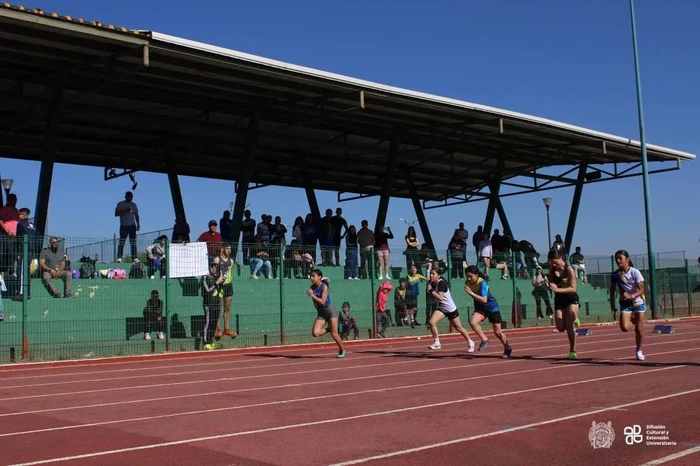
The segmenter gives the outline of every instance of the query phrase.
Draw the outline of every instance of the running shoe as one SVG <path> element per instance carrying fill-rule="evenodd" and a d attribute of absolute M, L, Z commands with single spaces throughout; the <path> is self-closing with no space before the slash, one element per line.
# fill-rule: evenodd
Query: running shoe
<path fill-rule="evenodd" d="M 345 356 L 345 351 L 343 350 L 338 353 L 337 358 L 344 358 Z"/>
<path fill-rule="evenodd" d="M 482 351 L 488 346 L 489 342 L 489 340 L 482 340 L 478 349 L 478 351 Z"/>
<path fill-rule="evenodd" d="M 570 351 L 568 357 L 568 359 L 574 360 L 577 359 L 577 355 L 576 352 L 572 351 Z"/>
<path fill-rule="evenodd" d="M 511 346 L 508 344 L 506 344 L 504 349 L 503 358 L 508 358 L 511 356 L 512 350 Z"/>
<path fill-rule="evenodd" d="M 439 343 L 434 343 L 428 347 L 429 349 L 433 350 L 437 350 L 441 349 L 441 344 Z"/>
<path fill-rule="evenodd" d="M 578 328 L 578 326 L 579 328 L 581 323 L 579 318 L 577 317 L 574 322 L 574 326 Z"/>
<path fill-rule="evenodd" d="M 230 330 L 231 329 L 226 329 L 223 333 L 223 335 L 228 336 L 232 338 L 235 338 L 239 335 L 237 333 Z"/>
<path fill-rule="evenodd" d="M 217 330 L 214 337 L 217 341 L 220 340 L 223 335 L 223 331 L 219 329 L 217 329 Z"/>
<path fill-rule="evenodd" d="M 468 348 L 467 352 L 469 353 L 473 353 L 475 349 L 475 345 L 474 341 L 470 339 L 468 342 Z"/>
<path fill-rule="evenodd" d="M 636 352 L 636 356 L 637 360 L 643 361 L 645 360 L 645 356 L 644 356 L 642 351 L 640 350 Z"/>
<path fill-rule="evenodd" d="M 203 346 L 204 350 L 210 351 L 215 349 L 215 346 L 213 344 L 209 343 L 208 343 Z"/>

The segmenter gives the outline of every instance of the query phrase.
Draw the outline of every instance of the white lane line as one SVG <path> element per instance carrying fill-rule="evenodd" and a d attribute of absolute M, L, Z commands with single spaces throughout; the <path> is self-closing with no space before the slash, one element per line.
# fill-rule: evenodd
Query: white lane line
<path fill-rule="evenodd" d="M 285 355 L 289 353 L 304 352 L 308 351 L 313 353 L 303 356 L 321 356 L 329 354 L 329 348 L 325 349 L 319 345 L 334 345 L 333 341 L 313 343 L 304 345 L 309 347 L 298 348 L 293 345 L 271 347 L 269 351 L 261 351 L 261 347 L 225 349 L 214 353 L 207 353 L 205 357 L 201 351 L 191 351 L 182 353 L 184 357 L 162 360 L 111 361 L 99 362 L 98 358 L 94 364 L 79 359 L 69 365 L 53 367 L 17 368 L 17 363 L 0 365 L 0 373 L 10 374 L 44 370 L 53 371 L 87 367 L 100 367 L 138 364 L 142 367 L 121 369 L 113 369 L 55 374 L 45 374 L 15 377 L 11 377 L 12 380 L 53 377 L 72 375 L 141 371 L 197 366 L 253 362 L 248 358 L 266 354 Z M 417 338 L 430 338 L 429 334 L 397 337 L 371 342 L 361 339 L 361 344 L 347 343 L 348 348 L 385 348 L 389 345 L 409 345 L 402 348 L 418 347 L 414 342 Z M 513 330 L 505 331 L 511 339 L 519 341 L 533 338 L 546 337 L 553 337 L 551 328 L 539 330 L 531 330 L 526 333 Z M 461 335 L 454 333 L 439 334 L 441 339 L 453 340 L 461 340 Z M 197 361 L 228 358 L 241 360 L 203 363 Z M 194 361 L 190 364 L 167 364 L 167 361 L 177 361 L 182 359 Z M 602 333 L 615 333 L 615 329 L 602 327 L 598 336 Z M 147 357 L 158 358 L 171 353 L 165 353 L 161 355 L 151 355 Z M 138 356 L 123 356 L 124 359 L 132 357 L 143 358 L 143 354 Z M 164 363 L 160 366 L 145 365 L 151 363 Z M 485 330 L 486 335 L 492 336 L 494 332 Z M 188 353 L 199 356 L 192 358 L 186 357 Z M 8 371 L 3 371 L 3 366 L 13 369 Z M 51 363 L 60 364 L 65 361 L 56 361 Z M 685 332 L 675 332 L 680 335 Z M 446 344 L 454 344 L 452 341 Z"/>
<path fill-rule="evenodd" d="M 96 371 L 74 372 L 59 374 L 36 375 L 6 378 L 7 382 L 18 380 L 37 379 L 44 380 L 48 377 L 58 377 L 79 376 L 99 374 L 111 374 L 141 371 L 148 372 L 147 374 L 130 377 L 119 377 L 95 380 L 118 380 L 124 378 L 154 377 L 153 370 L 169 370 L 193 367 L 201 368 L 209 366 L 215 366 L 220 369 L 223 363 L 227 366 L 239 363 L 250 363 L 256 369 L 260 368 L 331 362 L 336 358 L 328 358 L 315 361 L 308 361 L 282 364 L 258 365 L 267 361 L 255 353 L 235 355 L 239 357 L 244 356 L 251 358 L 258 357 L 254 359 L 246 359 L 224 362 L 220 361 L 212 362 L 195 362 L 188 364 L 151 366 L 136 368 Z M 376 344 L 372 343 L 348 347 L 353 353 L 361 353 L 363 349 L 373 347 L 396 350 L 405 350 L 419 348 L 425 348 L 426 343 L 416 344 L 412 337 L 410 341 L 399 341 L 391 345 L 391 340 Z M 529 335 L 518 338 L 511 337 L 514 342 L 535 343 L 524 341 L 531 339 L 545 337 L 545 339 L 536 342 L 548 342 L 555 339 L 553 333 L 541 334 Z M 308 354 L 304 357 L 328 356 L 330 351 L 326 351 Z M 443 343 L 444 346 L 459 345 L 463 344 L 461 338 L 457 341 L 450 341 Z M 52 384 L 85 382 L 90 380 L 71 380 Z M 20 385 L 18 386 L 0 386 L 3 389 L 32 386 L 33 385 Z M 281 358 L 288 353 L 280 351 L 260 354 L 279 354 Z M 700 332 L 677 332 L 676 335 L 689 334 Z M 234 370 L 245 369 L 243 367 L 238 366 L 230 368 Z M 453 337 L 449 340 L 457 340 L 456 335 L 452 334 L 446 334 Z M 424 338 L 427 343 L 430 337 L 423 335 L 419 338 Z M 192 372 L 209 372 L 210 368 L 205 370 Z M 619 333 L 610 331 L 604 333 L 609 334 Z M 44 386 L 49 384 L 42 383 L 35 385 Z M 608 336 L 597 334 L 592 337 Z M 290 352 L 302 350 L 291 349 Z M 173 375 L 168 372 L 162 375 Z M 215 355 L 211 357 L 219 357 Z"/>
<path fill-rule="evenodd" d="M 404 372 L 332 380 L 264 387 L 258 387 L 228 391 L 209 393 L 202 393 L 138 400 L 125 401 L 59 408 L 51 408 L 26 412 L 24 411 L 0 414 L 0 418 L 19 415 L 108 406 L 137 403 L 151 401 L 158 401 L 205 396 L 217 393 L 233 393 L 281 388 L 298 387 L 298 386 L 331 383 L 350 380 L 359 380 L 373 378 L 404 375 L 452 369 L 456 367 L 470 368 L 488 365 L 529 361 L 545 359 L 558 356 L 557 354 L 523 359 L 503 360 L 496 362 L 481 364 L 453 366 Z M 104 389 L 37 395 L 2 399 L 0 402 L 11 400 L 69 395 L 148 388 L 159 388 L 187 384 L 223 381 L 223 380 L 234 381 L 264 377 L 295 375 L 308 373 L 371 367 L 387 365 L 385 362 L 379 364 L 354 366 L 297 372 L 270 374 L 265 375 L 195 381 Z M 686 340 L 679 340 L 672 342 L 668 341 L 645 345 L 645 347 L 693 341 L 698 339 L 690 339 Z M 624 349 L 624 347 L 614 347 L 592 350 L 588 352 L 591 353 Z M 417 361 L 391 362 L 391 366 L 414 363 Z M 626 338 L 593 343 L 589 344 L 611 343 L 628 339 Z M 560 348 L 560 344 L 547 347 L 539 347 L 538 349 Z M 671 352 L 669 353 L 689 351 L 685 349 Z M 438 361 L 433 358 L 428 361 Z M 632 358 L 619 358 L 623 360 Z M 478 358 L 466 360 L 471 361 Z"/>
<path fill-rule="evenodd" d="M 485 438 L 504 434 L 569 420 L 613 410 L 617 410 L 630 407 L 696 393 L 700 392 L 700 388 L 672 394 L 661 396 L 600 409 L 593 410 L 581 413 L 515 427 L 473 436 L 412 448 L 379 455 L 352 460 L 331 465 L 332 466 L 346 466 L 408 454 L 451 445 Z M 29 463 L 32 464 L 41 464 L 39 463 Z"/>
<path fill-rule="evenodd" d="M 666 456 L 667 457 L 660 458 L 646 463 L 640 466 L 653 466 L 658 465 L 669 462 L 682 457 L 695 453 L 700 452 L 700 445 L 692 448 Z"/>
<path fill-rule="evenodd" d="M 233 390 L 218 392 L 214 392 L 191 395 L 156 398 L 109 403 L 103 403 L 92 405 L 46 409 L 24 412 L 4 414 L 2 417 L 60 411 L 72 411 L 76 409 L 93 408 L 125 404 L 141 403 L 199 396 L 218 395 L 262 390 L 258 388 L 248 388 L 250 389 Z M 238 406 L 201 411 L 194 411 L 182 413 L 177 413 L 148 417 L 110 421 L 105 421 L 94 423 L 42 429 L 24 432 L 13 432 L 0 435 L 2 437 L 31 433 L 78 428 L 83 427 L 153 419 L 176 416 L 243 408 L 247 407 L 266 406 L 264 403 L 246 406 Z M 447 367 L 390 374 L 372 375 L 364 377 L 330 380 L 326 381 L 281 385 L 273 387 L 265 387 L 264 389 L 288 388 L 312 385 L 317 385 L 386 377 L 397 375 L 422 374 L 426 372 L 452 370 L 461 366 Z M 590 363 L 572 364 L 573 365 L 541 368 L 507 373 L 489 374 L 461 379 L 456 381 L 466 381 L 480 379 L 545 370 L 558 369 L 565 369 L 583 366 L 592 367 Z M 476 365 L 471 367 L 477 367 L 519 362 L 523 360 L 503 360 L 505 361 L 491 362 Z M 686 349 L 649 354 L 650 357 L 695 350 L 691 348 Z M 270 402 L 270 404 L 288 403 L 298 401 L 305 401 L 305 399 L 293 399 L 279 402 Z M 453 380 L 428 383 L 428 385 L 455 382 Z M 394 387 L 384 387 L 376 391 L 394 390 Z M 348 395 L 366 393 L 367 391 L 348 393 Z M 403 386 L 395 389 L 411 388 L 415 386 Z M 310 399 L 322 399 L 322 396 Z M 600 351 L 606 351 L 612 348 L 608 348 Z M 633 359 L 629 357 L 620 359 Z M 421 386 L 426 384 L 414 385 Z"/>
<path fill-rule="evenodd" d="M 57 427 L 0 434 L 0 438 L 13 436 L 82 428 L 110 425 L 124 423 L 192 415 L 268 406 L 309 401 L 346 396 L 360 395 L 370 393 L 399 390 L 470 381 L 502 377 L 542 371 L 573 368 L 585 366 L 591 368 L 591 364 L 584 363 L 565 366 L 548 367 L 477 376 L 416 384 L 365 390 L 301 398 L 297 398 L 252 404 L 192 411 L 135 418 L 131 418 Z M 668 353 L 652 353 L 647 356 L 656 356 Z M 357 379 L 345 379 L 349 380 L 359 380 Z"/>
<path fill-rule="evenodd" d="M 672 366 L 663 368 L 647 370 L 630 373 L 564 383 L 482 396 L 475 398 L 471 397 L 443 402 L 407 407 L 340 418 L 334 418 L 246 431 L 151 444 L 63 457 L 58 457 L 18 464 L 8 466 L 31 466 L 56 462 L 60 462 L 132 452 L 185 444 L 271 432 L 288 430 L 297 428 L 331 424 L 353 420 L 377 417 L 392 414 L 460 404 L 476 400 L 480 401 L 485 399 L 529 393 L 566 387 L 645 374 L 682 368 L 688 366 Z M 691 393 L 700 392 L 700 388 L 698 389 L 649 399 L 566 417 L 490 433 L 474 437 L 474 439 L 528 428 L 597 413 L 611 409 L 625 407 L 648 402 L 655 401 Z M 447 445 L 466 440 L 460 439 L 442 443 Z M 413 450 L 428 449 L 427 445 Z"/>

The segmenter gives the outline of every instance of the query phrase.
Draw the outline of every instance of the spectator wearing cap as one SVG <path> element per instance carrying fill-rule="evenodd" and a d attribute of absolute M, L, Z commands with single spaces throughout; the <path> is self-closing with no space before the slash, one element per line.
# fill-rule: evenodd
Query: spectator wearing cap
<path fill-rule="evenodd" d="M 209 229 L 201 234 L 197 240 L 197 242 L 203 242 L 207 243 L 207 247 L 209 259 L 209 263 L 210 262 L 219 255 L 219 251 L 223 240 L 221 235 L 217 231 L 218 224 L 216 220 L 210 220 L 208 225 Z"/>
<path fill-rule="evenodd" d="M 115 209 L 115 217 L 119 217 L 120 221 L 120 228 L 119 233 L 120 237 L 117 255 L 117 262 L 121 263 L 123 259 L 124 246 L 127 237 L 129 237 L 131 246 L 131 255 L 133 260 L 137 258 L 136 234 L 140 229 L 140 219 L 137 205 L 133 201 L 133 193 L 129 191 L 125 193 L 125 200 L 119 202 Z"/>
<path fill-rule="evenodd" d="M 28 238 L 28 255 L 26 259 L 26 264 L 28 268 L 34 260 L 37 259 L 41 251 L 42 239 L 38 234 L 33 223 L 29 218 L 31 212 L 29 208 L 24 207 L 19 210 L 19 221 L 17 227 L 17 237 L 22 238 L 26 235 Z M 18 296 L 11 298 L 14 300 L 22 300 L 24 281 L 24 270 L 25 261 L 23 247 L 19 250 L 18 264 L 19 270 L 20 286 Z M 26 284 L 27 288 L 27 296 L 31 299 L 31 280 L 27 280 Z"/>
<path fill-rule="evenodd" d="M 347 340 L 349 337 L 351 329 L 354 334 L 354 339 L 359 341 L 359 330 L 357 325 L 357 321 L 356 317 L 351 314 L 351 308 L 350 304 L 346 300 L 342 305 L 341 311 L 339 315 L 339 322 L 341 326 L 340 332 L 342 340 Z"/>

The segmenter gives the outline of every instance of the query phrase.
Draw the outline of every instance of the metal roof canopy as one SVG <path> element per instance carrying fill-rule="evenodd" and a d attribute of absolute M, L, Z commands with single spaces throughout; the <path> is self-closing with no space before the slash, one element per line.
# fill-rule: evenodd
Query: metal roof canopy
<path fill-rule="evenodd" d="M 62 83 L 62 110 L 55 162 L 61 163 L 140 170 L 228 180 L 240 180 L 249 121 L 255 110 L 261 115 L 251 181 L 256 186 L 272 185 L 302 188 L 309 180 L 314 189 L 338 191 L 339 201 L 380 194 L 392 140 L 398 140 L 398 157 L 390 197 L 411 198 L 407 173 L 411 173 L 418 196 L 427 208 L 486 199 L 490 181 L 504 179 L 500 197 L 576 184 L 576 177 L 567 177 L 579 164 L 588 163 L 587 183 L 640 175 L 640 144 L 636 141 L 527 115 L 377 84 L 280 62 L 149 31 L 122 31 L 0 6 L 0 156 L 42 161 L 52 88 Z M 695 155 L 648 144 L 649 162 L 672 162 L 655 172 L 679 169 L 681 160 L 693 160 Z M 556 176 L 540 173 L 544 167 L 561 167 L 562 173 Z"/>

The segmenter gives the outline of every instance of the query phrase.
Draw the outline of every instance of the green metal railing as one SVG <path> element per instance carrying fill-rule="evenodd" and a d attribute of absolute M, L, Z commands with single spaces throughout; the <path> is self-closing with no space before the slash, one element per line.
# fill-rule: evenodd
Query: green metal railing
<path fill-rule="evenodd" d="M 39 253 L 27 237 L 5 240 L 0 260 L 6 289 L 2 294 L 4 321 L 0 322 L 0 362 L 54 360 L 184 351 L 202 349 L 203 314 L 200 277 L 169 278 L 171 265 L 167 253 L 163 270 L 144 257 L 138 262 L 111 263 L 97 262 L 92 270 L 90 264 L 77 262 L 88 254 L 73 257 L 68 254 L 72 298 L 51 297 L 47 282 L 37 270 Z M 379 286 L 388 280 L 396 290 L 412 263 L 427 277 L 427 264 L 438 261 L 461 313 L 468 315 L 473 309 L 473 303 L 463 290 L 465 277 L 463 263 L 475 264 L 474 253 L 463 255 L 444 249 L 437 252 L 415 251 L 405 254 L 402 249 L 391 249 L 389 259 L 389 276 L 379 280 L 377 253 L 341 248 L 339 252 L 340 264 L 317 265 L 319 248 L 294 245 L 245 245 L 234 257 L 233 278 L 234 292 L 230 324 L 239 335 L 236 339 L 222 338 L 219 347 L 229 348 L 330 341 L 330 335 L 314 340 L 310 329 L 317 314 L 306 294 L 309 285 L 308 274 L 311 267 L 318 267 L 329 279 L 332 300 L 338 311 L 344 301 L 348 301 L 357 320 L 361 338 L 377 338 L 376 292 Z M 499 303 L 507 329 L 551 324 L 550 315 L 553 298 L 532 291 L 533 258 L 525 258 L 526 266 L 516 254 L 508 253 L 495 260 L 507 264 L 507 279 L 502 279 L 503 271 L 492 268 L 490 272 L 490 288 Z M 660 253 L 656 262 L 664 267 L 657 268 L 659 313 L 664 317 L 680 317 L 700 314 L 699 295 L 693 293 L 698 283 L 698 265 L 685 259 L 682 253 Z M 608 288 L 613 257 L 594 258 L 602 267 L 591 267 L 592 259 L 587 258 L 587 283 L 578 285 L 581 302 L 580 317 L 583 322 L 611 322 Z M 394 291 L 390 294 L 387 307 L 393 325 L 385 331 L 388 337 L 427 335 L 426 312 L 429 306 L 424 282 L 420 282 L 418 292 L 418 326 L 401 325 L 401 316 L 394 305 Z M 152 291 L 157 291 L 163 301 L 164 339 L 151 334 L 152 340 L 144 340 L 145 324 L 143 309 Z M 69 252 L 71 245 L 100 242 L 77 238 L 64 238 L 61 244 Z M 353 260 L 368 259 L 358 266 L 358 280 L 348 279 Z M 66 291 L 63 276 L 50 281 L 60 294 Z M 645 256 L 633 256 L 634 265 L 645 274 Z M 261 258 L 259 274 L 254 277 L 250 257 Z M 121 279 L 111 278 L 120 268 L 131 278 Z M 299 258 L 297 253 L 312 258 L 313 264 Z M 441 331 L 449 332 L 448 323 L 443 321 Z M 139 243 L 139 250 L 145 255 L 145 245 Z M 250 252 L 244 259 L 242 251 Z"/>

